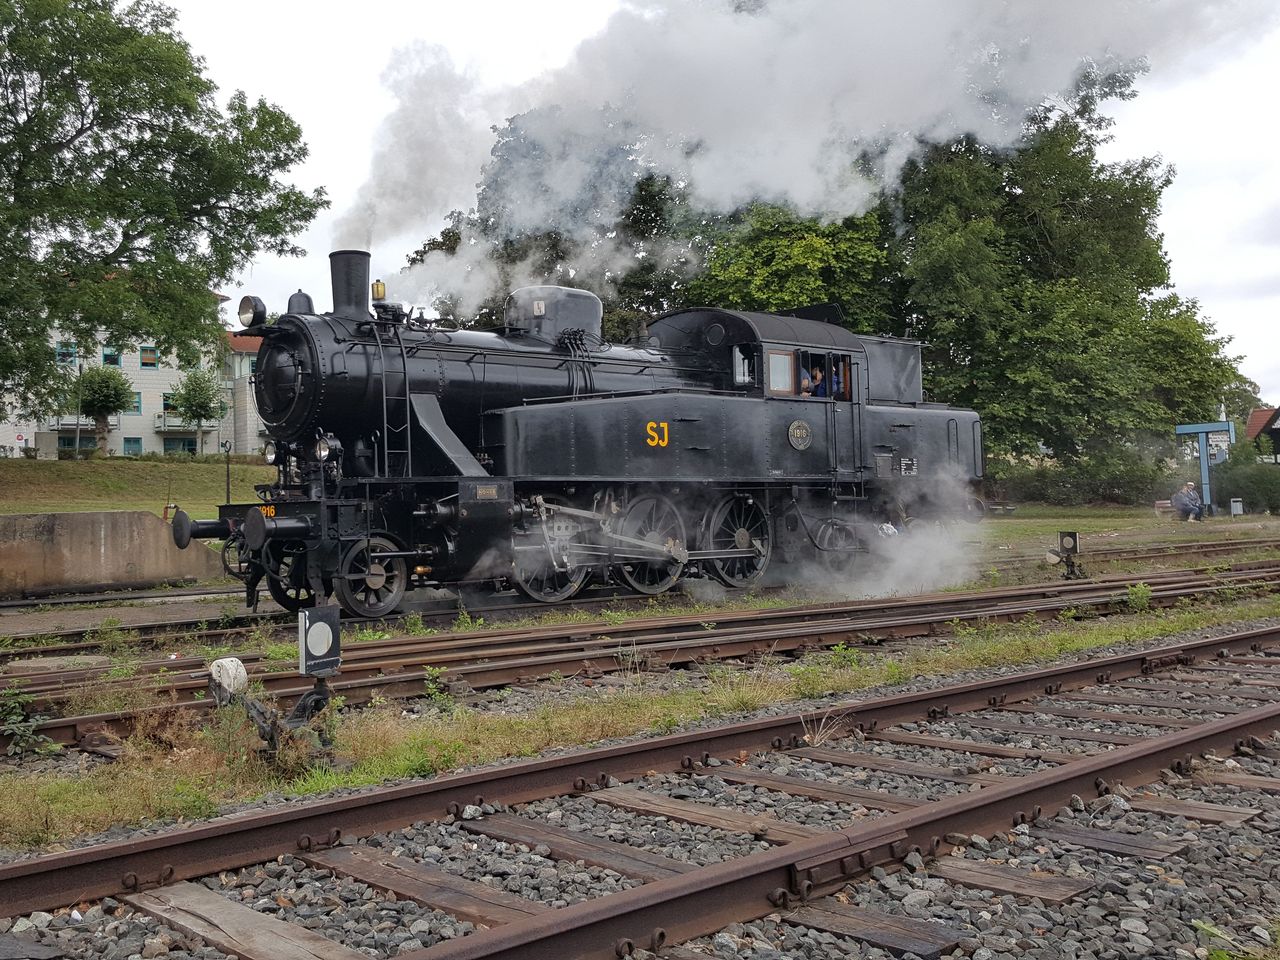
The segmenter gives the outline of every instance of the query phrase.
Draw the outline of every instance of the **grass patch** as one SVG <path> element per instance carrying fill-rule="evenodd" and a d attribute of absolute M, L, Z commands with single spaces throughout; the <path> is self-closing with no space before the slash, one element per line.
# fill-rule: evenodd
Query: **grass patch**
<path fill-rule="evenodd" d="M 82 461 L 33 461 L 22 459 L 0 459 L 0 513 L 9 514 L 111 510 L 142 510 L 161 514 L 167 501 L 180 504 L 193 518 L 216 518 L 218 506 L 225 501 L 225 466 L 220 463 L 138 461 L 107 459 Z M 253 485 L 273 481 L 276 470 L 265 465 L 231 464 L 231 495 L 234 503 L 255 501 Z"/>
<path fill-rule="evenodd" d="M 1074 530 L 1082 536 L 1083 560 L 1088 564 L 1088 549 L 1104 547 L 1126 547 L 1141 548 L 1144 544 L 1178 542 L 1213 542 L 1251 537 L 1273 536 L 1280 532 L 1280 519 L 1254 515 L 1234 521 L 1224 517 L 1208 518 L 1204 524 L 1177 523 L 1167 518 L 1155 517 L 1150 507 L 1099 506 L 1068 508 L 1038 504 L 1020 504 L 1016 516 L 1005 518 L 992 518 L 962 533 L 961 539 L 983 544 L 986 548 L 1012 550 L 1019 553 L 1056 544 L 1058 530 Z"/>
<path fill-rule="evenodd" d="M 1130 644 L 1241 619 L 1280 615 L 1280 598 L 1273 596 L 1234 604 L 1204 604 L 1096 621 L 1040 623 L 1031 619 L 1011 625 L 961 624 L 950 642 L 897 655 L 843 645 L 790 664 L 769 658 L 750 668 L 711 667 L 703 677 L 659 691 L 642 674 L 628 675 L 616 690 L 599 687 L 573 700 L 554 694 L 544 706 L 519 714 L 483 713 L 447 702 L 437 683 L 423 688 L 442 708 L 408 721 L 398 704 L 390 703 L 322 718 L 335 737 L 334 755 L 344 766 L 309 765 L 296 756 L 287 767 L 271 766 L 258 757 L 247 721 L 233 711 L 218 711 L 207 728 L 195 729 L 179 716 L 130 738 L 121 760 L 78 777 L 12 774 L 0 776 L 0 846 L 40 846 L 119 825 L 154 819 L 203 817 L 222 804 L 246 800 L 276 790 L 302 795 L 438 773 L 455 767 L 534 755 L 551 748 L 582 746 L 607 738 L 671 731 L 691 722 L 749 712 L 769 704 L 843 693 L 982 667 L 1030 665 L 1104 646 Z"/>
<path fill-rule="evenodd" d="M 1211 937 L 1210 943 L 1221 943 L 1227 946 L 1209 949 L 1207 960 L 1280 960 L 1280 923 L 1272 924 L 1269 931 L 1272 939 L 1272 946 L 1262 946 L 1254 944 L 1243 945 L 1213 923 L 1201 920 L 1192 920 L 1192 926 Z"/>

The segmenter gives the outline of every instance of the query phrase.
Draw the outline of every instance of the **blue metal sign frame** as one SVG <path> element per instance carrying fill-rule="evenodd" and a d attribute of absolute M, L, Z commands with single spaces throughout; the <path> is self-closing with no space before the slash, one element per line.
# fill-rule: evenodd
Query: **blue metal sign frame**
<path fill-rule="evenodd" d="M 1179 425 L 1175 426 L 1175 434 L 1179 436 L 1197 436 L 1200 463 L 1202 500 L 1207 511 L 1213 514 L 1212 497 L 1210 483 L 1210 464 L 1208 444 L 1208 436 L 1212 433 L 1226 432 L 1229 436 L 1229 443 L 1236 443 L 1235 423 L 1228 421 Z"/>

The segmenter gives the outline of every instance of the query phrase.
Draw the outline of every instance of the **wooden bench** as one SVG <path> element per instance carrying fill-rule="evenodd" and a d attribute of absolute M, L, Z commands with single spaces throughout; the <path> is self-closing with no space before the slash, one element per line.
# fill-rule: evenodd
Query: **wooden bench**
<path fill-rule="evenodd" d="M 1014 514 L 1017 508 L 1016 504 L 1006 501 L 989 501 L 985 503 L 987 515 L 997 516 Z"/>
<path fill-rule="evenodd" d="M 1171 499 L 1153 501 L 1153 506 L 1154 512 L 1157 517 L 1177 517 L 1178 513 L 1172 505 Z"/>

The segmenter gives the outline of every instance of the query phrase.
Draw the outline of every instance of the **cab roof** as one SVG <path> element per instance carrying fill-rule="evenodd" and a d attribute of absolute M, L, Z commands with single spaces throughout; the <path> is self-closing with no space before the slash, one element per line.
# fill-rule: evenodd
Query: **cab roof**
<path fill-rule="evenodd" d="M 700 345 L 698 341 L 707 342 L 714 336 L 713 328 L 717 323 L 730 341 L 739 343 L 749 340 L 844 351 L 858 351 L 862 349 L 858 337 L 846 328 L 814 320 L 763 313 L 712 308 L 695 308 L 667 314 L 651 322 L 648 329 L 651 335 L 658 336 L 661 342 L 691 346 Z"/>

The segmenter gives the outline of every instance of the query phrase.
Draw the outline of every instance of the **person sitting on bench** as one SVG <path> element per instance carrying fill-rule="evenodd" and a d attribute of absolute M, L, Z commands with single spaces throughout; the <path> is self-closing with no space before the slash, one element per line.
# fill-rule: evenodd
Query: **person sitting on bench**
<path fill-rule="evenodd" d="M 1189 481 L 1181 489 L 1172 496 L 1171 501 L 1172 506 L 1185 521 L 1197 522 L 1202 520 L 1204 508 L 1193 482 Z"/>

